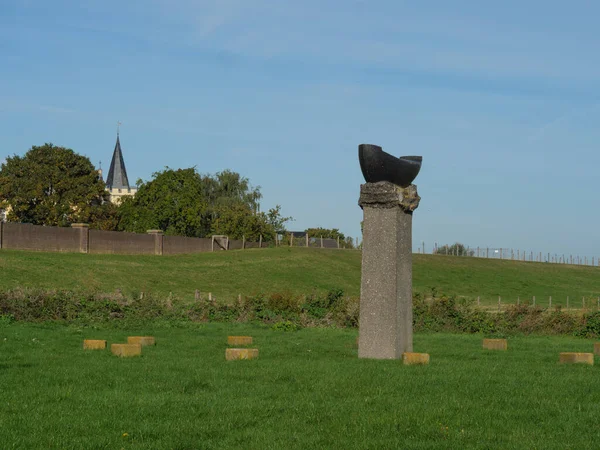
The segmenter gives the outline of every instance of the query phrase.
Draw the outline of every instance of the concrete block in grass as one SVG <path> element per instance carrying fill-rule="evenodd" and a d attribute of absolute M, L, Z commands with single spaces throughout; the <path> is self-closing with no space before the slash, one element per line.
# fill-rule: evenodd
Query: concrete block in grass
<path fill-rule="evenodd" d="M 238 346 L 247 345 L 251 345 L 253 342 L 253 338 L 250 336 L 228 336 L 228 345 Z"/>
<path fill-rule="evenodd" d="M 569 364 L 578 364 L 576 363 L 592 365 L 594 364 L 594 354 L 592 353 L 565 352 L 561 352 L 559 358 L 560 363 Z"/>
<path fill-rule="evenodd" d="M 155 338 L 151 336 L 129 336 L 127 339 L 128 344 L 139 344 L 143 346 L 150 346 L 155 345 Z"/>
<path fill-rule="evenodd" d="M 483 339 L 483 348 L 489 350 L 507 350 L 507 340 L 505 339 Z"/>
<path fill-rule="evenodd" d="M 83 342 L 83 349 L 92 350 L 99 350 L 106 349 L 107 345 L 107 341 L 105 340 L 99 340 L 85 339 Z"/>
<path fill-rule="evenodd" d="M 111 344 L 111 352 L 115 355 L 121 357 L 126 357 L 141 356 L 142 348 L 141 344 L 131 344 Z"/>
<path fill-rule="evenodd" d="M 430 359 L 430 355 L 426 353 L 406 352 L 402 354 L 402 360 L 404 365 L 425 365 L 429 364 Z"/>
<path fill-rule="evenodd" d="M 254 348 L 226 348 L 226 360 L 230 361 L 233 360 L 239 360 L 254 359 L 258 358 L 258 349 Z"/>

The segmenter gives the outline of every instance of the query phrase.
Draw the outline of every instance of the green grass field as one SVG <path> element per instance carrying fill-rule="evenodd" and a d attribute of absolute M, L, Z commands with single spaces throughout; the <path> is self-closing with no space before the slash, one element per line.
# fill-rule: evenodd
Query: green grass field
<path fill-rule="evenodd" d="M 151 292 L 162 295 L 170 292 L 182 298 L 192 298 L 195 288 L 204 293 L 212 292 L 216 298 L 234 299 L 238 294 L 249 295 L 287 291 L 303 294 L 342 287 L 348 295 L 359 295 L 361 254 L 357 251 L 291 248 L 277 248 L 172 256 L 137 256 L 42 253 L 0 250 L 0 289 L 5 290 L 20 287 L 59 289 L 90 289 L 108 292 L 120 289 L 125 293 Z M 424 255 L 415 254 L 413 291 L 430 294 L 434 289 L 437 293 L 472 298 L 481 297 L 482 304 L 496 305 L 500 295 L 504 303 L 530 300 L 535 296 L 537 304 L 546 305 L 551 295 L 553 305 L 565 305 L 569 295 L 571 307 L 581 307 L 582 297 L 586 298 L 589 306 L 595 305 L 600 294 L 600 267 L 576 266 L 459 257 Z"/>
<path fill-rule="evenodd" d="M 560 351 L 591 352 L 592 341 L 562 337 L 510 337 L 508 352 L 483 351 L 478 335 L 416 334 L 414 350 L 431 354 L 431 365 L 406 367 L 398 361 L 358 360 L 355 346 L 356 330 L 310 329 L 287 333 L 276 332 L 264 327 L 235 324 L 191 324 L 168 328 L 166 324 L 128 330 L 14 323 L 0 325 L 0 437 L 2 449 L 210 449 L 214 448 L 277 449 L 359 449 L 370 448 L 435 449 L 596 449 L 600 440 L 600 367 L 557 364 Z M 154 334 L 158 345 L 144 349 L 142 357 L 120 359 L 105 351 L 83 351 L 83 338 L 106 339 L 110 342 L 125 342 L 127 334 Z M 224 356 L 227 334 L 252 335 L 261 353 L 258 360 L 226 362 Z"/>

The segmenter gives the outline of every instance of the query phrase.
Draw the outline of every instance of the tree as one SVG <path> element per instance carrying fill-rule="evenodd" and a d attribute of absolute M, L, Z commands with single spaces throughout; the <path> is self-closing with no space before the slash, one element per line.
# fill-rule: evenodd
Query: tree
<path fill-rule="evenodd" d="M 450 245 L 445 245 L 441 247 L 434 248 L 434 254 L 450 255 L 463 256 L 474 256 L 474 251 L 469 249 L 462 244 L 457 242 L 457 243 Z"/>
<path fill-rule="evenodd" d="M 58 226 L 68 226 L 75 222 L 87 223 L 94 227 L 110 216 L 111 210 L 105 185 L 97 171 L 87 157 L 78 154 L 70 149 L 47 143 L 42 146 L 34 146 L 23 156 L 16 155 L 7 158 L 0 168 L 0 204 L 8 210 L 7 220 L 39 225 Z"/>
<path fill-rule="evenodd" d="M 170 235 L 181 235 L 193 237 L 202 237 L 207 230 L 206 217 L 208 206 L 206 191 L 206 184 L 201 176 L 196 172 L 195 168 L 181 169 L 174 170 L 167 167 L 163 171 L 154 173 L 151 181 L 144 183 L 138 180 L 138 190 L 135 196 L 124 199 L 119 208 L 119 230 L 143 233 L 150 229 L 160 229 Z"/>
<path fill-rule="evenodd" d="M 262 196 L 258 187 L 251 187 L 248 179 L 234 172 L 227 170 L 213 175 L 201 175 L 193 168 L 173 170 L 167 167 L 161 172 L 153 173 L 153 179 L 147 182 L 138 181 L 138 190 L 135 197 L 124 200 L 119 209 L 119 228 L 126 231 L 143 232 L 149 229 L 162 229 L 166 234 L 202 237 L 214 234 L 225 234 L 234 239 L 241 239 L 243 235 L 249 240 L 258 240 L 262 233 L 264 241 L 273 237 L 278 225 L 288 219 L 280 217 L 278 206 L 267 214 L 259 212 L 259 201 Z"/>

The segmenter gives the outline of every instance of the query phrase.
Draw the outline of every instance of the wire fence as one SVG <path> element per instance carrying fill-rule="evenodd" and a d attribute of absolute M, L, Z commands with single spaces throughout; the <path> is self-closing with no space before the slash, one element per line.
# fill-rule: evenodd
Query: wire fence
<path fill-rule="evenodd" d="M 441 246 L 436 243 L 432 246 L 430 251 L 427 251 L 426 245 L 423 241 L 417 249 L 417 253 L 426 253 L 451 256 L 470 257 L 531 262 L 535 262 L 559 264 L 600 266 L 600 257 L 592 257 L 569 254 L 561 254 L 520 249 L 493 247 L 471 247 L 460 244 L 445 245 Z"/>

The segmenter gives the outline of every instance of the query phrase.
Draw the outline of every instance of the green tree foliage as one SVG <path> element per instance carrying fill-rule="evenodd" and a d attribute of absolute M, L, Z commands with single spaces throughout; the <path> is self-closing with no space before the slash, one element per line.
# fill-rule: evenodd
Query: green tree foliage
<path fill-rule="evenodd" d="M 47 143 L 41 146 L 34 146 L 23 156 L 8 157 L 0 168 L 0 206 L 8 210 L 7 220 L 11 221 L 52 226 L 68 226 L 72 223 L 88 223 L 92 227 L 109 229 L 115 224 L 111 218 L 117 211 L 109 204 L 104 182 L 88 158 L 78 154 L 70 149 Z"/>
<path fill-rule="evenodd" d="M 242 239 L 244 236 L 246 240 L 255 242 L 259 241 L 261 234 L 264 241 L 271 241 L 275 239 L 275 228 L 268 222 L 268 218 L 266 214 L 258 212 L 254 212 L 246 205 L 238 203 L 227 206 L 220 206 L 215 209 L 215 217 L 212 223 L 212 234 L 219 234 L 226 235 L 233 239 Z"/>
<path fill-rule="evenodd" d="M 262 198 L 259 187 L 251 187 L 248 179 L 228 170 L 220 172 L 213 176 L 200 174 L 193 168 L 173 170 L 168 167 L 164 170 L 153 174 L 153 179 L 147 182 L 138 181 L 138 190 L 135 197 L 124 200 L 119 209 L 119 228 L 125 231 L 144 232 L 150 229 L 162 229 L 166 234 L 196 237 L 203 237 L 215 234 L 224 234 L 233 239 L 241 239 L 244 235 L 248 241 L 257 241 L 262 233 L 264 240 L 274 239 L 276 227 L 283 224 L 288 218 L 281 218 L 279 206 L 271 210 L 267 214 L 259 212 L 259 200 Z"/>
<path fill-rule="evenodd" d="M 144 183 L 138 180 L 138 190 L 135 196 L 126 198 L 119 207 L 119 230 L 142 233 L 152 229 L 159 229 L 170 235 L 181 235 L 193 237 L 202 237 L 207 227 L 206 218 L 208 210 L 207 191 L 207 184 L 201 175 L 196 172 L 195 168 L 181 169 L 174 170 L 167 167 L 164 171 L 154 173 L 151 181 Z"/>
<path fill-rule="evenodd" d="M 434 254 L 462 256 L 474 256 L 474 251 L 469 249 L 461 243 L 457 243 L 450 245 L 445 245 L 434 249 Z"/>

